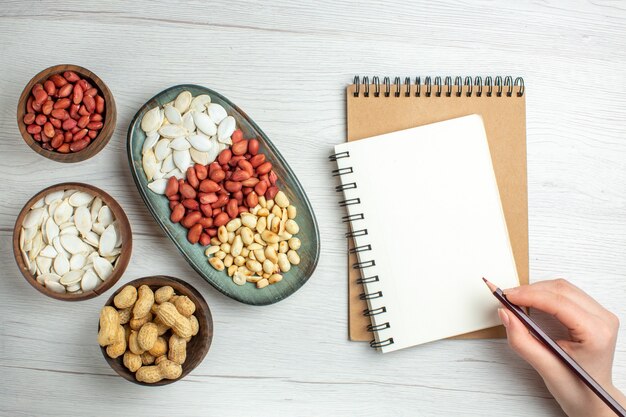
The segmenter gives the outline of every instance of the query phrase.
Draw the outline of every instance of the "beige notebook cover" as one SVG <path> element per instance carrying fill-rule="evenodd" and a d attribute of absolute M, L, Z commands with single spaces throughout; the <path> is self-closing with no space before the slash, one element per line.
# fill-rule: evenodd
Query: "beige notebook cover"
<path fill-rule="evenodd" d="M 479 78 L 462 81 L 457 78 L 454 84 L 450 78 L 443 82 L 437 76 L 432 83 L 427 77 L 423 82 L 402 82 L 398 79 L 393 83 L 355 79 L 355 83 L 347 87 L 347 139 L 352 141 L 472 114 L 481 114 L 484 123 L 519 279 L 521 284 L 528 284 L 528 219 L 525 116 L 525 93 L 522 80 L 496 77 L 492 82 L 488 77 L 484 81 Z M 367 308 L 367 302 L 358 298 L 363 292 L 363 286 L 357 282 L 361 271 L 352 267 L 358 260 L 356 254 L 349 254 L 348 258 L 349 280 L 349 338 L 354 341 L 369 341 L 374 338 L 367 328 L 371 319 L 362 314 Z M 506 336 L 502 326 L 461 335 L 456 338 L 496 338 Z M 353 243 L 349 242 L 348 246 L 352 249 Z"/>

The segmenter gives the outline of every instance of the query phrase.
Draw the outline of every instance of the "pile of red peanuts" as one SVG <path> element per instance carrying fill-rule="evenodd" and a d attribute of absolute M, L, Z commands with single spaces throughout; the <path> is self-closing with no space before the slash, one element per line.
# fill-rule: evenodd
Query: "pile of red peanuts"
<path fill-rule="evenodd" d="M 169 201 L 172 222 L 179 223 L 189 230 L 187 237 L 192 244 L 199 243 L 204 246 L 209 245 L 211 237 L 216 236 L 218 227 L 224 225 L 244 212 L 248 211 L 259 203 L 259 196 L 263 196 L 268 200 L 273 199 L 278 191 L 276 184 L 277 176 L 273 170 L 271 162 L 265 160 L 265 154 L 259 152 L 259 143 L 257 139 L 244 139 L 242 131 L 238 129 L 231 136 L 233 144 L 219 154 L 216 160 L 207 166 L 197 164 L 187 170 L 186 180 L 170 177 L 166 187 L 165 194 Z"/>
<path fill-rule="evenodd" d="M 77 152 L 82 150 L 94 140 L 103 127 L 104 119 L 105 101 L 97 88 L 91 85 L 88 81 L 72 71 L 67 71 L 62 74 L 52 74 L 43 84 L 38 83 L 33 87 L 26 104 L 26 113 L 23 119 L 27 131 L 45 149 L 62 153 Z"/>

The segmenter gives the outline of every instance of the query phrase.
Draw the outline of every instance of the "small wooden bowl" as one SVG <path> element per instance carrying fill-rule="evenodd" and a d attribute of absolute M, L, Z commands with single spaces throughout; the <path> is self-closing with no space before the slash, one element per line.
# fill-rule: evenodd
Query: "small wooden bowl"
<path fill-rule="evenodd" d="M 83 67 L 72 65 L 64 64 L 50 67 L 42 71 L 33 77 L 23 90 L 18 103 L 17 112 L 17 124 L 24 141 L 37 153 L 49 159 L 59 162 L 70 163 L 83 161 L 90 158 L 95 155 L 103 149 L 109 141 L 115 129 L 117 115 L 115 102 L 112 93 L 106 85 L 97 75 Z M 99 133 L 86 148 L 78 152 L 72 152 L 65 154 L 59 152 L 46 150 L 27 132 L 23 119 L 26 112 L 26 103 L 33 87 L 37 83 L 42 83 L 51 75 L 65 72 L 66 71 L 73 71 L 89 81 L 101 92 L 105 101 L 105 110 L 103 126 Z"/>
<path fill-rule="evenodd" d="M 26 280 L 36 289 L 43 294 L 56 299 L 66 301 L 80 301 L 93 298 L 107 291 L 120 279 L 128 265 L 132 251 L 132 231 L 127 216 L 115 199 L 101 189 L 88 184 L 68 182 L 51 186 L 39 192 L 26 203 L 18 215 L 13 232 L 13 252 L 20 271 Z M 122 251 L 111 276 L 101 285 L 93 290 L 74 295 L 67 293 L 56 293 L 40 284 L 30 272 L 22 256 L 19 244 L 19 238 L 24 218 L 32 206 L 41 198 L 52 192 L 67 189 L 75 189 L 93 194 L 101 198 L 104 204 L 110 208 L 119 224 L 122 237 Z"/>
<path fill-rule="evenodd" d="M 125 379 L 138 385 L 151 386 L 158 386 L 167 385 L 182 379 L 201 363 L 207 354 L 211 344 L 213 335 L 213 325 L 211 312 L 206 302 L 202 296 L 194 287 L 180 279 L 172 277 L 159 275 L 136 279 L 121 286 L 110 296 L 105 305 L 114 307 L 113 302 L 114 297 L 127 285 L 131 285 L 138 288 L 142 285 L 147 285 L 154 291 L 163 286 L 171 286 L 177 295 L 184 295 L 190 298 L 196 307 L 195 315 L 199 323 L 199 330 L 197 335 L 192 337 L 187 346 L 187 354 L 186 359 L 182 366 L 183 370 L 181 376 L 177 379 L 172 380 L 164 379 L 156 383 L 149 384 L 144 382 L 136 381 L 135 374 L 123 365 L 123 355 L 115 359 L 110 358 L 106 353 L 106 349 L 101 347 L 101 351 L 105 359 L 112 369 Z"/>

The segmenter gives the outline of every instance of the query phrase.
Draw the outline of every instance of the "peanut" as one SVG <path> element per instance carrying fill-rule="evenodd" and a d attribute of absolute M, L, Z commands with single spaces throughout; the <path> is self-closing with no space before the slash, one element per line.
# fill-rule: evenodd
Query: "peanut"
<path fill-rule="evenodd" d="M 184 338 L 182 338 L 174 334 L 169 338 L 169 344 L 168 359 L 172 361 L 181 365 L 185 362 L 186 358 L 186 345 L 187 343 Z"/>
<path fill-rule="evenodd" d="M 192 332 L 191 324 L 189 319 L 178 312 L 175 306 L 168 302 L 166 302 L 161 304 L 157 313 L 157 317 L 162 321 L 162 323 L 171 327 L 174 333 L 185 338 L 191 336 Z"/>
<path fill-rule="evenodd" d="M 124 325 L 130 322 L 132 310 L 131 307 L 130 307 L 119 310 L 118 309 L 118 313 L 120 318 L 120 324 Z"/>
<path fill-rule="evenodd" d="M 191 335 L 194 336 L 198 334 L 199 330 L 199 324 L 198 320 L 195 315 L 192 315 L 190 318 L 191 328 L 192 326 L 192 331 Z"/>
<path fill-rule="evenodd" d="M 168 345 L 164 337 L 158 337 L 156 341 L 151 349 L 149 349 L 149 353 L 154 356 L 158 358 L 158 357 L 166 354 L 168 350 Z"/>
<path fill-rule="evenodd" d="M 179 313 L 186 317 L 190 317 L 195 311 L 196 307 L 194 303 L 186 296 L 179 296 L 176 300 L 174 304 Z"/>
<path fill-rule="evenodd" d="M 170 286 L 164 286 L 160 288 L 154 293 L 155 302 L 158 304 L 162 304 L 161 303 L 171 300 L 170 299 L 174 294 L 174 289 Z"/>
<path fill-rule="evenodd" d="M 140 355 L 135 354 L 130 351 L 126 351 L 124 354 L 123 358 L 123 362 L 124 366 L 132 372 L 136 372 L 142 365 L 142 361 Z"/>
<path fill-rule="evenodd" d="M 142 285 L 138 290 L 138 297 L 134 306 L 133 311 L 133 318 L 141 318 L 145 316 L 150 313 L 150 309 L 154 303 L 154 294 L 152 290 L 146 285 Z"/>
<path fill-rule="evenodd" d="M 126 345 L 125 330 L 120 324 L 117 329 L 116 341 L 114 343 L 107 346 L 106 351 L 107 355 L 112 358 L 116 358 L 122 355 L 126 351 L 127 343 Z"/>
<path fill-rule="evenodd" d="M 161 336 L 167 332 L 170 328 L 170 327 L 162 323 L 160 319 L 157 316 L 154 320 L 154 322 L 157 326 L 158 331 L 158 335 Z"/>
<path fill-rule="evenodd" d="M 128 347 L 131 352 L 135 354 L 139 355 L 143 354 L 145 350 L 140 347 L 137 341 L 137 338 L 138 332 L 134 330 L 131 330 L 130 337 L 129 335 Z"/>
<path fill-rule="evenodd" d="M 152 365 L 154 362 L 156 358 L 154 356 L 147 352 L 145 352 L 140 355 L 142 362 L 143 365 Z"/>
<path fill-rule="evenodd" d="M 146 323 L 152 321 L 153 317 L 153 315 L 150 311 L 146 316 L 143 317 L 138 319 L 136 318 L 131 319 L 129 323 L 131 328 L 131 329 L 139 331 L 138 330 Z"/>
<path fill-rule="evenodd" d="M 148 322 L 143 325 L 139 331 L 137 337 L 137 343 L 142 350 L 146 351 L 151 350 L 157 340 L 158 336 L 158 330 L 157 325 L 151 322 Z"/>
<path fill-rule="evenodd" d="M 150 366 L 143 366 L 137 370 L 136 375 L 137 380 L 141 382 L 154 383 L 161 381 L 163 379 L 178 379 L 182 374 L 182 366 L 169 360 L 162 360 L 158 365 Z"/>
<path fill-rule="evenodd" d="M 114 305 L 119 309 L 125 309 L 132 306 L 136 302 L 137 298 L 137 290 L 134 286 L 130 285 L 126 285 L 114 298 Z"/>
<path fill-rule="evenodd" d="M 112 306 L 106 306 L 101 310 L 100 317 L 100 329 L 98 335 L 98 343 L 104 347 L 112 344 L 116 342 L 118 334 L 118 328 L 120 325 L 120 317 L 117 311 Z"/>

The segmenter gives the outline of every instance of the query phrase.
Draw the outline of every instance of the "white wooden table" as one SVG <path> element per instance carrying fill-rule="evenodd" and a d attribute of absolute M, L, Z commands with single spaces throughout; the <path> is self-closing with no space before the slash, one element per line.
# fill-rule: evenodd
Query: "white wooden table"
<path fill-rule="evenodd" d="M 354 75 L 522 75 L 527 87 L 530 248 L 532 281 L 566 276 L 626 320 L 626 5 L 620 1 L 572 2 L 438 2 L 408 5 L 401 2 L 301 2 L 109 1 L 105 2 L 5 0 L 0 11 L 0 272 L 0 414 L 4 416 L 128 415 L 143 416 L 167 415 L 274 416 L 291 415 L 430 416 L 561 416 L 561 412 L 533 370 L 508 349 L 505 341 L 443 341 L 382 356 L 364 345 L 347 341 L 346 244 L 327 156 L 335 144 L 345 140 L 345 87 Z M 170 85 L 189 82 L 216 89 L 243 107 L 273 140 L 299 176 L 316 211 L 322 237 L 322 253 L 316 273 L 298 293 L 276 305 L 261 308 L 242 305 L 219 294 L 188 266 L 149 215 L 131 180 L 125 149 L 126 131 L 133 113 L 151 96 Z M 107 295 L 81 303 L 61 303 L 36 293 L 19 274 L 12 255 L 11 234 L 18 211 L 30 196 L 50 184 L 76 179 L 102 188 L 117 198 L 131 219 L 135 244 L 131 263 L 120 283 L 149 274 L 168 274 L 186 279 L 203 293 L 214 314 L 215 342 L 203 363 L 184 380 L 166 387 L 149 389 L 119 379 L 104 361 L 94 338 L 98 312 Z M 23 87 L 36 72 L 57 63 L 75 63 L 91 69 L 106 80 L 118 105 L 118 127 L 108 147 L 90 161 L 67 166 L 41 158 L 29 149 L 20 138 L 15 119 L 16 102 Z M 626 389 L 626 328 L 623 323 L 615 361 L 615 384 Z"/>

